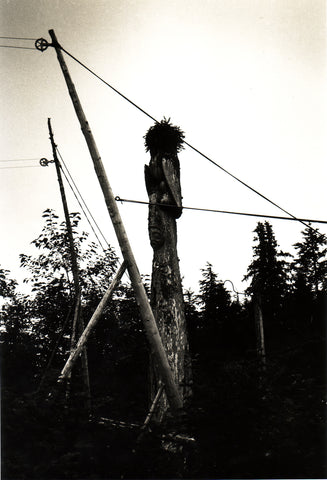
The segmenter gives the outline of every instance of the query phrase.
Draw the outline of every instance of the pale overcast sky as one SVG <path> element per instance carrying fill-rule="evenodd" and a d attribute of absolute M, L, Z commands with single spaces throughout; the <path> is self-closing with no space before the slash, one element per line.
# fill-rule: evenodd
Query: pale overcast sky
<path fill-rule="evenodd" d="M 9 0 L 8 0 L 1 3 L 1 36 L 51 39 L 47 31 L 53 27 L 62 46 L 158 120 L 166 116 L 185 131 L 187 141 L 225 168 L 296 216 L 326 220 L 326 23 L 325 0 Z M 30 243 L 42 229 L 41 213 L 48 207 L 63 215 L 54 167 L 40 168 L 4 168 L 36 165 L 41 157 L 52 158 L 46 119 L 51 116 L 56 143 L 73 177 L 109 242 L 120 252 L 84 140 L 53 48 L 43 52 L 5 48 L 1 48 L 1 141 L 0 172 L 1 206 L 0 264 L 20 280 L 18 254 L 33 252 Z M 143 172 L 150 155 L 145 153 L 143 136 L 153 122 L 66 56 L 67 63 L 103 160 L 114 194 L 128 199 L 147 200 Z M 246 217 L 185 211 L 178 222 L 180 266 L 185 288 L 197 289 L 201 269 L 209 260 L 222 280 L 231 279 L 240 292 L 246 287 L 241 281 L 252 258 L 253 231 L 259 219 Z M 280 215 L 280 211 L 251 192 L 187 147 L 180 155 L 184 205 L 189 206 Z M 147 206 L 124 204 L 120 209 L 141 273 L 151 273 L 152 252 L 147 234 Z M 271 220 L 278 241 L 283 251 L 292 251 L 292 245 L 301 239 L 302 224 Z M 1 39 L 1 45 L 34 46 L 33 42 Z M 81 210 L 69 192 L 70 211 Z M 327 225 L 317 225 L 321 232 L 327 233 Z M 36 159 L 27 162 L 18 159 Z"/>

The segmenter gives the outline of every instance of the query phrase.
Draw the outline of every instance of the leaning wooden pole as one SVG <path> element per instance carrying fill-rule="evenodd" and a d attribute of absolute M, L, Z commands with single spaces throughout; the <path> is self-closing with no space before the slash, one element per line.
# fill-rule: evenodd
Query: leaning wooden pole
<path fill-rule="evenodd" d="M 71 349 L 74 348 L 76 340 L 76 330 L 81 334 L 84 330 L 83 323 L 80 312 L 81 295 L 77 259 L 74 243 L 73 234 L 65 191 L 62 179 L 60 163 L 57 154 L 55 141 L 51 125 L 51 119 L 48 117 L 48 127 L 54 160 L 60 191 L 66 223 L 66 228 L 68 237 L 70 256 L 74 287 L 75 307 L 74 318 L 71 339 Z M 87 353 L 86 349 L 84 347 L 82 361 L 83 377 L 86 390 L 88 406 L 90 406 L 91 397 Z"/>
<path fill-rule="evenodd" d="M 92 133 L 84 113 L 74 85 L 71 78 L 59 44 L 56 37 L 54 30 L 48 30 L 52 40 L 52 45 L 56 51 L 58 60 L 63 73 L 74 108 L 81 126 L 81 129 L 85 138 L 104 197 L 108 211 L 114 227 L 123 257 L 124 258 L 139 307 L 145 330 L 160 376 L 165 386 L 165 390 L 172 410 L 177 410 L 182 408 L 182 400 L 174 380 L 160 336 L 142 281 L 125 229 L 110 185 L 99 153 Z"/>
<path fill-rule="evenodd" d="M 102 314 L 106 306 L 114 291 L 118 285 L 126 269 L 125 261 L 123 262 L 110 285 L 92 316 L 86 327 L 84 331 L 80 337 L 74 350 L 72 350 L 68 359 L 64 367 L 61 372 L 60 376 L 58 380 L 59 383 L 69 376 L 74 364 L 82 351 L 92 331 Z"/>

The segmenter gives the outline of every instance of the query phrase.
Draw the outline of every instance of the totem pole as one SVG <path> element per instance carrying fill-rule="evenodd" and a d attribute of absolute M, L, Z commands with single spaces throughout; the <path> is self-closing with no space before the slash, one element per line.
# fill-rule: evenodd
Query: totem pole
<path fill-rule="evenodd" d="M 189 360 L 183 296 L 177 251 L 177 236 L 176 219 L 182 215 L 182 201 L 180 181 L 180 167 L 177 153 L 181 150 L 184 136 L 183 132 L 177 127 L 170 124 L 170 120 L 165 119 L 150 128 L 145 136 L 146 151 L 150 152 L 151 157 L 149 165 L 145 165 L 145 181 L 149 199 L 149 210 L 148 223 L 150 242 L 154 252 L 153 256 L 151 290 L 151 305 L 158 328 L 175 381 L 181 395 L 184 400 L 190 395 L 190 387 L 191 369 Z M 151 359 L 150 368 L 151 397 L 152 401 L 160 388 L 160 383 L 153 359 Z M 164 393 L 159 401 L 155 418 L 160 421 L 169 407 Z"/>

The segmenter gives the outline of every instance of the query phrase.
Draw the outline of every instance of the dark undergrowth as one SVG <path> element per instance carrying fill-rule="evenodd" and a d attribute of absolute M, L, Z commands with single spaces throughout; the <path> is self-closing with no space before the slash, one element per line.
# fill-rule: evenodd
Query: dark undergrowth
<path fill-rule="evenodd" d="M 140 437 L 140 431 L 138 427 L 129 428 L 98 421 L 105 411 L 108 418 L 141 424 L 146 414 L 142 389 L 122 399 L 106 398 L 93 399 L 94 414 L 91 420 L 86 414 L 81 399 L 69 408 L 65 406 L 63 392 L 49 398 L 44 392 L 34 395 L 27 395 L 4 386 L 2 396 L 2 479 L 95 479 L 142 478 L 326 478 L 326 427 L 325 344 L 323 340 L 312 339 L 293 348 L 276 350 L 268 355 L 266 369 L 260 368 L 255 357 L 218 359 L 209 350 L 193 359 L 193 399 L 186 412 L 177 422 L 170 415 L 162 425 L 154 425 Z M 195 443 L 167 437 L 179 434 L 195 438 Z"/>

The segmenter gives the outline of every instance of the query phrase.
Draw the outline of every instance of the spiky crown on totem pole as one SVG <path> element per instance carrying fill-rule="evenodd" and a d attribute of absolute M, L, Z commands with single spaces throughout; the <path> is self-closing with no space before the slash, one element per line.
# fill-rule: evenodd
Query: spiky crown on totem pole
<path fill-rule="evenodd" d="M 149 150 L 151 154 L 155 154 L 159 152 L 169 154 L 176 154 L 185 147 L 183 145 L 185 136 L 183 131 L 179 127 L 175 126 L 170 123 L 170 118 L 167 120 L 164 116 L 164 118 L 161 122 L 157 122 L 151 127 L 149 129 L 144 137 L 146 150 L 148 152 Z"/>

